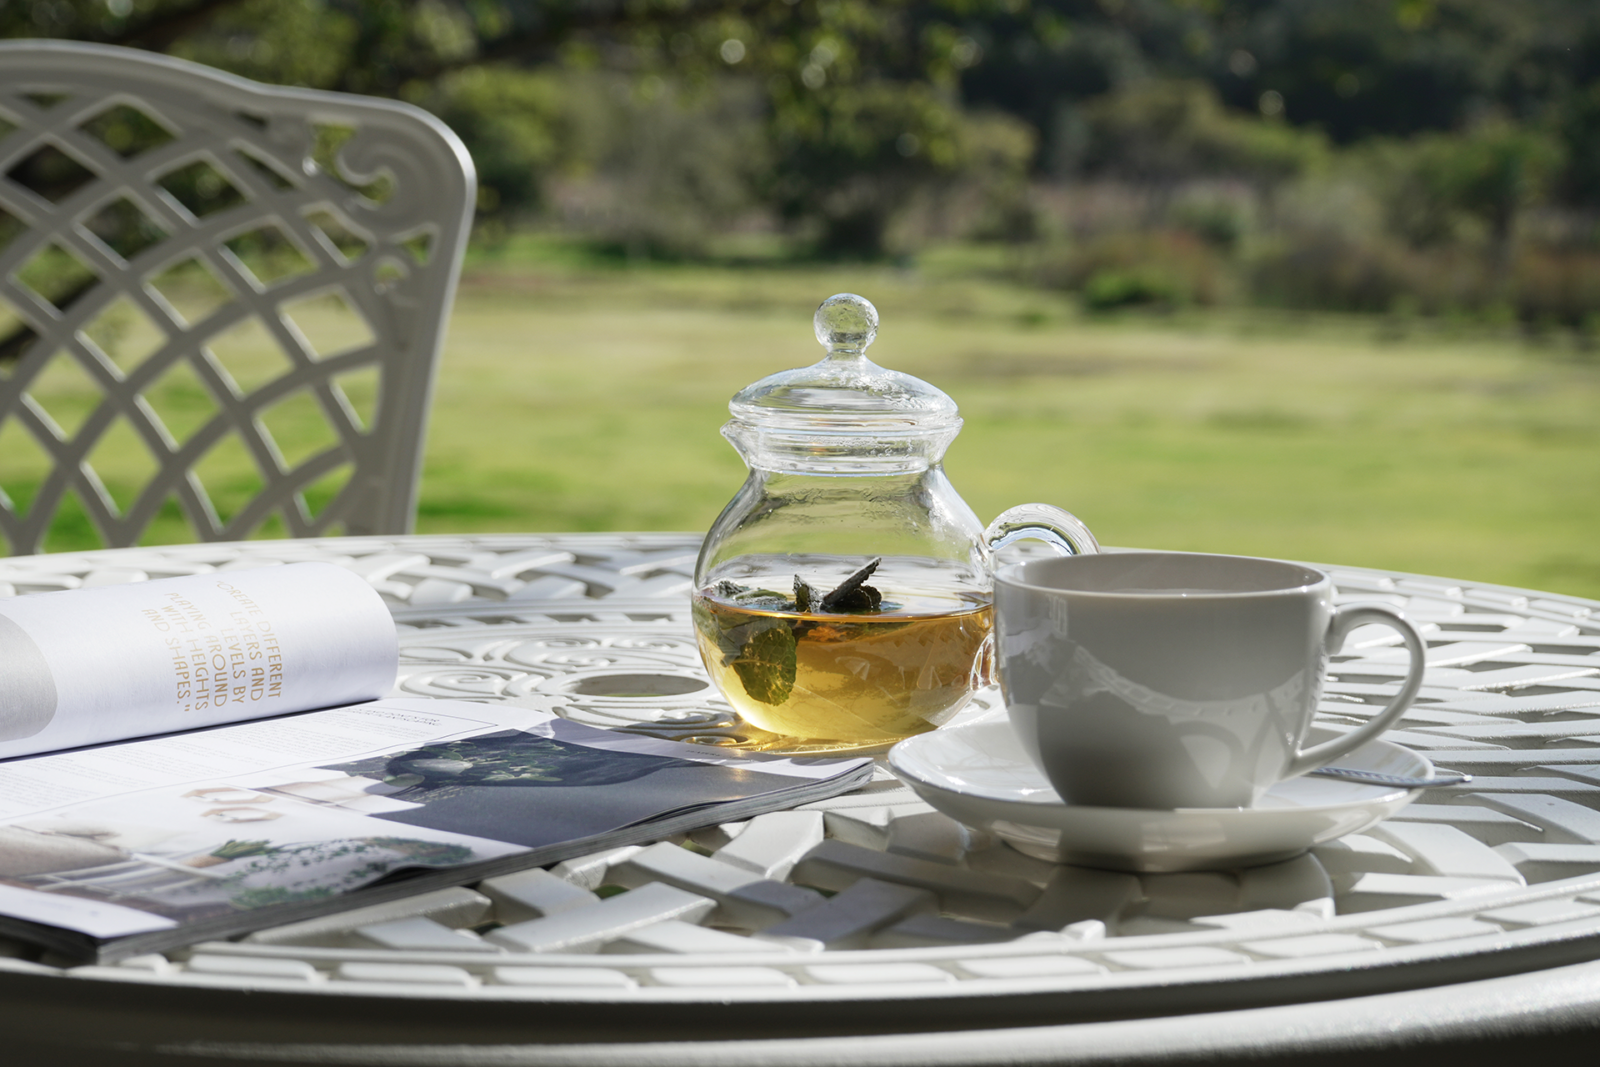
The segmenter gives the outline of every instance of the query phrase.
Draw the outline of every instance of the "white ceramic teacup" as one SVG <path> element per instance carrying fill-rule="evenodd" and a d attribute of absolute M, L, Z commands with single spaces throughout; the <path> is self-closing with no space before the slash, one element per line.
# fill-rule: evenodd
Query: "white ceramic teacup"
<path fill-rule="evenodd" d="M 1332 581 L 1320 571 L 1294 563 L 1245 557 L 1166 552 L 1131 552 L 1054 558 L 1013 565 L 997 574 L 995 597 L 998 668 L 1013 727 L 1025 748 L 1068 804 L 1153 809 L 1242 807 L 1252 805 L 1271 785 L 1328 763 L 1373 739 L 1400 718 L 1420 687 L 1425 664 L 1423 639 L 1401 614 L 1382 606 L 1334 607 Z M 1309 749 L 1302 747 L 1324 683 L 1328 660 L 1354 628 L 1372 622 L 1398 630 L 1411 656 L 1409 672 L 1393 701 L 1361 728 Z"/>

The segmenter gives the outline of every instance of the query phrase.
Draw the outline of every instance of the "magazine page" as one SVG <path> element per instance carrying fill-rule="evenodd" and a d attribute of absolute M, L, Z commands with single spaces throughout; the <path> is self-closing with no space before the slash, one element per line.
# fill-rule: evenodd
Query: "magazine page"
<path fill-rule="evenodd" d="M 781 806 L 788 795 L 867 771 L 871 761 L 732 756 L 714 749 L 608 733 L 533 710 L 458 701 L 394 700 L 0 763 L 0 914 L 105 940 L 236 918 L 230 929 L 244 930 L 281 921 L 259 910 L 324 903 L 332 910 L 343 895 L 405 869 L 477 867 L 520 855 L 547 863 L 588 850 L 584 843 L 628 827 L 643 827 L 700 811 L 700 822 L 718 822 L 717 811 L 764 797 L 767 808 Z"/>
<path fill-rule="evenodd" d="M 374 699 L 391 690 L 397 672 L 398 652 L 394 624 L 379 595 L 361 577 L 333 564 L 310 562 L 274 567 L 220 572 L 120 585 L 0 599 L 0 758 L 71 748 L 120 738 L 152 735 Z"/>
<path fill-rule="evenodd" d="M 459 842 L 456 835 L 432 833 L 377 834 L 360 812 L 385 805 L 381 792 L 369 796 L 343 772 L 317 770 L 313 763 L 347 761 L 502 728 L 507 710 L 462 702 L 381 702 L 0 763 L 0 913 L 104 938 L 176 927 L 183 921 L 361 885 L 415 859 L 462 863 L 521 851 L 502 842 Z M 542 722 L 542 713 L 524 712 L 513 717 Z"/>
<path fill-rule="evenodd" d="M 39 756 L 0 763 L 0 823 L 100 800 L 160 789 L 188 789 L 219 780 L 234 780 L 281 768 L 357 759 L 366 755 L 497 728 L 542 722 L 550 717 L 544 712 L 466 702 L 397 699 Z"/>

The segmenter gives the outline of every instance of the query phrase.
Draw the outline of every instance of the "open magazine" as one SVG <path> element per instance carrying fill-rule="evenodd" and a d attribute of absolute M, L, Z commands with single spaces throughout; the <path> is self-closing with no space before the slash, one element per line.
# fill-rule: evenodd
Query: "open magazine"
<path fill-rule="evenodd" d="M 392 623 L 348 602 L 376 596 L 364 582 L 335 567 L 308 564 L 0 601 L 0 724 L 8 708 L 27 707 L 29 733 L 2 744 L 36 746 L 46 736 L 99 740 L 161 731 L 159 735 L 0 760 L 0 933 L 37 942 L 71 959 L 106 961 L 321 915 L 799 804 L 852 789 L 871 775 L 871 762 L 742 754 L 595 729 L 530 709 L 456 701 L 369 698 L 392 686 L 396 664 Z M 144 613 L 174 596 L 188 604 L 205 659 L 208 707 L 194 709 L 198 660 L 143 660 L 105 645 L 131 617 L 121 636 L 132 643 L 169 635 Z M 251 669 L 248 608 L 234 618 L 241 597 L 270 620 L 281 691 L 294 684 L 296 695 L 263 713 L 267 697 L 251 700 Z M 340 706 L 314 710 L 317 674 L 338 675 L 327 687 L 344 695 Z M 242 687 L 217 709 L 218 675 L 243 664 Z M 63 634 L 80 643 L 78 672 L 61 675 Z M 109 660 L 120 668 L 94 684 L 84 677 Z M 175 714 L 200 720 L 194 728 L 171 733 Z M 32 601 L 53 601 L 47 609 L 18 610 Z M 82 610 L 77 629 L 63 622 Z M 212 592 L 227 598 L 207 610 Z"/>

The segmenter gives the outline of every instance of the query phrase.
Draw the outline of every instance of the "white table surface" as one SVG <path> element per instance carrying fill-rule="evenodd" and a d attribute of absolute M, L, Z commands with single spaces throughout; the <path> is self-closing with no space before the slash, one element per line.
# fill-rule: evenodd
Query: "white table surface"
<path fill-rule="evenodd" d="M 1362 1046 L 1378 1051 L 1414 1041 L 1458 1041 L 1482 1051 L 1522 1026 L 1534 1040 L 1566 1039 L 1599 1018 L 1600 860 L 1600 602 L 1499 587 L 1331 565 L 1342 602 L 1378 600 L 1402 608 L 1425 632 L 1431 665 L 1418 703 L 1392 738 L 1476 779 L 1469 785 L 1430 791 L 1393 821 L 1285 863 L 1245 871 L 1133 876 L 1051 867 L 935 814 L 887 773 L 851 796 L 810 805 L 849 870 L 933 893 L 941 914 L 898 919 L 864 913 L 860 947 L 801 953 L 755 941 L 714 913 L 695 926 L 600 938 L 577 953 L 440 948 L 439 929 L 511 920 L 473 891 L 403 903 L 313 931 L 282 930 L 103 967 L 58 967 L 0 943 L 0 1023 L 27 1048 L 109 1050 L 171 1062 L 536 1063 L 685 1062 L 1077 1062 L 1140 1059 L 1203 1046 L 1212 1060 Z M 402 635 L 398 695 L 471 699 L 544 708 L 583 722 L 679 739 L 731 740 L 740 728 L 699 668 L 686 598 L 699 538 L 682 534 L 494 535 L 330 539 L 145 548 L 0 559 L 0 596 L 307 559 L 333 560 L 365 576 L 387 599 Z M 1393 692 L 1404 659 L 1385 642 L 1336 656 L 1321 713 L 1330 724 L 1359 722 Z M 566 867 L 569 878 L 639 885 L 651 876 L 623 858 Z M 711 859 L 738 837 L 712 829 L 687 842 Z M 783 851 L 766 824 L 741 849 Z M 997 693 L 981 692 L 964 719 L 997 712 Z"/>

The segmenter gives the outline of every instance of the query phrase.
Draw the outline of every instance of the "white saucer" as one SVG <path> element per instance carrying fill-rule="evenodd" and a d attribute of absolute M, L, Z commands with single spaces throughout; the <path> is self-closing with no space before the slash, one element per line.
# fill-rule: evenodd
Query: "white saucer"
<path fill-rule="evenodd" d="M 992 831 L 1020 851 L 1046 861 L 1131 871 L 1163 872 L 1255 866 L 1290 858 L 1316 845 L 1371 826 L 1408 805 L 1422 790 L 1360 784 L 1321 777 L 1300 777 L 1278 783 L 1251 808 L 1151 810 L 1072 806 L 1063 803 L 1043 774 L 1024 753 L 1007 720 L 1003 719 L 918 735 L 897 744 L 887 757 L 894 772 L 932 806 L 963 824 Z M 1406 776 L 1430 776 L 1433 767 L 1425 757 L 1390 742 L 1374 741 L 1337 760 L 1337 765 Z"/>

